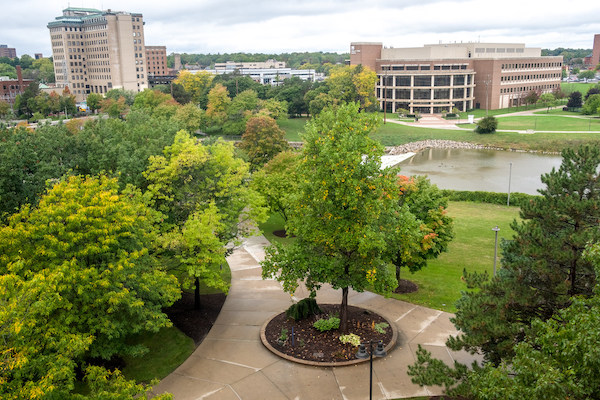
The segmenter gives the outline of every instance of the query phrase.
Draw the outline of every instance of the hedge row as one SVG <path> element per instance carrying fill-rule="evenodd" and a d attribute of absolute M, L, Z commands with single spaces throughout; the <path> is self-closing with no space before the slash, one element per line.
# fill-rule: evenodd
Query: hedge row
<path fill-rule="evenodd" d="M 481 191 L 466 191 L 448 190 L 446 189 L 441 192 L 451 201 L 470 201 L 475 202 L 506 205 L 507 201 L 507 193 L 501 193 Z M 538 196 L 515 192 L 510 194 L 510 206 L 520 206 L 531 199 L 532 199 Z"/>

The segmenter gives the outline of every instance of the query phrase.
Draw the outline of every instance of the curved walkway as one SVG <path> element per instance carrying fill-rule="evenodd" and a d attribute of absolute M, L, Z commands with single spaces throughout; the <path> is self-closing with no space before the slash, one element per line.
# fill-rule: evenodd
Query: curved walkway
<path fill-rule="evenodd" d="M 206 338 L 188 359 L 154 388 L 153 394 L 171 392 L 176 400 L 199 399 L 222 400 L 272 400 L 367 399 L 369 391 L 369 363 L 340 367 L 314 367 L 297 364 L 277 357 L 263 346 L 259 337 L 260 328 L 268 318 L 284 310 L 292 304 L 292 298 L 283 291 L 279 283 L 273 280 L 262 280 L 260 262 L 264 257 L 264 246 L 270 244 L 262 235 L 249 239 L 228 258 L 232 276 L 230 292 L 217 320 Z M 441 394 L 440 387 L 422 388 L 411 383 L 406 367 L 414 362 L 417 345 L 421 344 L 436 357 L 450 363 L 455 360 L 470 364 L 473 357 L 466 353 L 449 351 L 444 344 L 447 337 L 457 333 L 449 319 L 451 314 L 380 296 L 369 292 L 359 293 L 350 291 L 349 304 L 367 307 L 376 310 L 397 325 L 399 335 L 397 345 L 386 357 L 373 361 L 373 399 L 390 399 Z M 317 301 L 324 303 L 338 303 L 341 299 L 340 291 L 324 288 L 318 292 Z M 306 289 L 299 289 L 294 297 L 303 298 L 307 296 Z"/>

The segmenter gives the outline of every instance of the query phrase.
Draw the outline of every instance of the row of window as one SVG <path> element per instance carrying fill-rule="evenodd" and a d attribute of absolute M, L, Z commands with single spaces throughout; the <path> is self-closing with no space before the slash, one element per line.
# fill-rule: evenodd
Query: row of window
<path fill-rule="evenodd" d="M 438 89 L 386 89 L 382 91 L 378 87 L 377 92 L 377 98 L 410 100 L 455 99 L 471 98 L 471 88 Z"/>
<path fill-rule="evenodd" d="M 514 93 L 528 93 L 532 91 L 548 90 L 552 90 L 560 88 L 560 84 L 543 84 L 545 85 L 526 86 L 522 87 L 504 88 L 499 91 L 503 94 Z"/>
<path fill-rule="evenodd" d="M 392 76 L 378 76 L 382 86 L 392 86 L 409 87 L 414 86 L 419 87 L 442 86 L 458 86 L 471 85 L 472 81 L 472 75 L 464 75 L 414 75 Z"/>
<path fill-rule="evenodd" d="M 406 65 L 399 65 L 383 66 L 380 68 L 384 71 L 415 71 L 419 70 L 423 71 L 427 71 L 431 70 L 432 65 L 428 64 L 410 64 Z M 467 70 L 468 64 L 433 64 L 433 70 Z"/>
<path fill-rule="evenodd" d="M 552 74 L 538 74 L 530 75 L 508 76 L 503 76 L 501 77 L 501 81 L 517 81 L 528 80 L 541 79 L 558 78 L 562 75 L 558 73 L 554 73 Z"/>
<path fill-rule="evenodd" d="M 541 63 L 520 63 L 506 64 L 502 64 L 502 69 L 521 69 L 538 68 L 561 67 L 562 67 L 562 63 L 560 62 L 543 62 Z"/>

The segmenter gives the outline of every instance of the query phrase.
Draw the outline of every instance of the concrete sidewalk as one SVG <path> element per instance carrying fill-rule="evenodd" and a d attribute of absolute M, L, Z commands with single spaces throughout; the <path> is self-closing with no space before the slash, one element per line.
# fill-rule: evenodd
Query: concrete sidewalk
<path fill-rule="evenodd" d="M 340 367 L 310 367 L 278 358 L 263 346 L 259 337 L 260 328 L 270 317 L 283 311 L 292 304 L 291 296 L 283 292 L 279 283 L 273 280 L 262 280 L 260 262 L 264 257 L 264 247 L 269 242 L 262 236 L 249 239 L 228 258 L 232 274 L 231 289 L 219 316 L 207 337 L 188 359 L 154 388 L 153 393 L 171 392 L 176 400 L 199 399 L 221 400 L 334 399 L 367 399 L 369 394 L 369 363 Z M 399 332 L 397 345 L 386 357 L 373 361 L 373 399 L 388 399 L 441 394 L 441 388 L 422 388 L 411 383 L 406 367 L 414 362 L 417 345 L 421 344 L 436 357 L 450 363 L 456 360 L 470 364 L 473 357 L 466 353 L 451 352 L 444 344 L 447 337 L 457 333 L 449 318 L 451 314 L 380 296 L 369 292 L 359 293 L 350 291 L 349 304 L 373 309 L 395 323 Z M 337 303 L 341 301 L 341 291 L 324 288 L 318 292 L 317 301 L 323 303 Z M 307 296 L 306 289 L 301 289 L 294 295 L 299 299 Z"/>

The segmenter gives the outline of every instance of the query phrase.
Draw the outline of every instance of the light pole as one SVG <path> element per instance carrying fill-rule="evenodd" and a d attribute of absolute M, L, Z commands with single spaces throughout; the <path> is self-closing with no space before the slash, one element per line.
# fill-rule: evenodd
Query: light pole
<path fill-rule="evenodd" d="M 358 351 L 356 354 L 356 358 L 361 359 L 370 359 L 370 380 L 369 395 L 369 399 L 372 400 L 372 396 L 373 364 L 373 357 L 385 357 L 387 354 L 383 346 L 383 342 L 370 340 L 368 343 L 369 347 L 369 353 L 367 353 L 366 348 L 367 343 L 361 343 Z M 374 351 L 373 346 L 374 343 L 377 343 L 377 347 Z"/>
<path fill-rule="evenodd" d="M 495 227 L 491 229 L 495 232 L 495 246 L 494 257 L 493 272 L 493 276 L 497 275 L 496 274 L 496 270 L 497 254 L 498 233 L 499 229 L 500 230 L 498 226 Z"/>
<path fill-rule="evenodd" d="M 511 186 L 512 166 L 512 162 L 510 162 L 509 165 L 509 180 L 508 189 L 507 206 L 511 205 L 510 204 L 510 200 Z"/>

